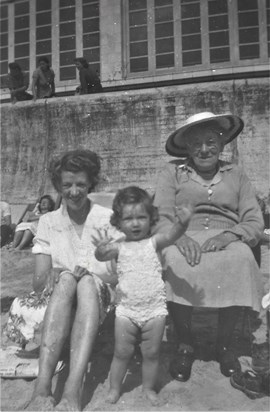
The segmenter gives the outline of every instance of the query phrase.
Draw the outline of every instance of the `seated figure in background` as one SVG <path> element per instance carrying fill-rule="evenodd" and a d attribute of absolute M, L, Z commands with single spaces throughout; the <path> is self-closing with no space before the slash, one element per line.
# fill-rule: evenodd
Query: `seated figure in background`
<path fill-rule="evenodd" d="M 7 76 L 7 87 L 9 88 L 11 97 L 11 101 L 13 104 L 19 101 L 32 100 L 33 96 L 25 91 L 29 88 L 29 82 L 27 73 L 23 72 L 19 64 L 15 62 L 13 62 L 9 64 L 10 73 Z"/>
<path fill-rule="evenodd" d="M 6 202 L 2 201 L 0 202 L 1 210 L 1 247 L 7 244 L 12 233 L 11 218 L 11 212 L 10 205 Z"/>
<path fill-rule="evenodd" d="M 51 196 L 47 195 L 41 196 L 40 202 L 36 206 L 34 210 L 29 215 L 27 222 L 23 222 L 18 224 L 15 229 L 15 233 L 13 242 L 13 246 L 15 250 L 20 250 L 27 246 L 29 246 L 35 235 L 36 235 L 38 223 L 40 216 L 46 213 L 54 210 L 55 203 Z"/>
<path fill-rule="evenodd" d="M 38 67 L 33 73 L 32 89 L 33 95 L 33 99 L 35 100 L 37 99 L 50 98 L 55 96 L 55 82 L 54 84 L 55 75 L 54 71 L 51 69 L 49 59 L 45 56 L 43 56 L 38 58 Z"/>
<path fill-rule="evenodd" d="M 76 94 L 84 94 L 97 93 L 102 92 L 102 86 L 98 75 L 97 72 L 90 68 L 89 64 L 88 63 L 85 58 L 77 58 L 74 60 L 77 68 L 79 72 L 80 81 L 80 85 L 76 90 Z"/>

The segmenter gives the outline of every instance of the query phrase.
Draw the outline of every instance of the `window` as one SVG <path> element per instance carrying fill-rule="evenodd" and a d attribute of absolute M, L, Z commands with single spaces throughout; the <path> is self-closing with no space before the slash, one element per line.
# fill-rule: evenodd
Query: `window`
<path fill-rule="evenodd" d="M 124 42 L 127 46 L 125 56 L 126 75 L 130 77 L 139 77 L 142 73 L 152 75 L 174 73 L 183 73 L 205 70 L 219 69 L 249 66 L 253 64 L 268 65 L 265 50 L 265 37 L 270 42 L 270 0 L 147 0 L 128 0 L 123 4 L 127 30 L 124 34 Z"/>
<path fill-rule="evenodd" d="M 51 46 L 52 41 L 51 26 L 51 0 L 36 0 L 36 55 L 37 61 L 39 56 L 44 56 L 48 57 L 48 58 L 51 63 L 52 44 Z"/>
<path fill-rule="evenodd" d="M 0 76 L 1 88 L 5 88 L 5 77 L 8 72 L 8 6 L 4 5 L 0 7 L 0 30 L 1 35 L 0 46 L 0 59 L 1 57 L 0 66 Z"/>
<path fill-rule="evenodd" d="M 29 1 L 25 1 L 23 2 L 19 2 L 15 3 L 14 8 L 14 20 L 15 18 L 14 27 L 14 59 L 21 67 L 24 72 L 29 72 L 29 65 L 30 59 L 29 61 L 30 47 L 30 20 L 29 5 Z"/>
<path fill-rule="evenodd" d="M 100 70 L 100 46 L 99 23 L 99 0 L 83 0 L 82 8 L 83 24 L 83 55 L 90 64 L 92 69 L 96 70 L 99 74 Z"/>
<path fill-rule="evenodd" d="M 74 60 L 76 56 L 76 28 L 75 5 L 75 0 L 59 0 L 59 20 L 60 28 L 59 35 L 60 63 L 60 81 L 76 79 L 76 68 L 74 64 Z"/>

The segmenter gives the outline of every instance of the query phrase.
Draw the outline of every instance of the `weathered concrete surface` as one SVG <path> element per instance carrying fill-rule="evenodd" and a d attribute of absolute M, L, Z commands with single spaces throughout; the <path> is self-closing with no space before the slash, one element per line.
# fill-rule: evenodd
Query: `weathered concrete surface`
<path fill-rule="evenodd" d="M 102 158 L 102 178 L 98 190 L 111 191 L 134 183 L 154 192 L 158 173 L 166 162 L 171 158 L 165 154 L 164 147 L 167 136 L 190 115 L 200 111 L 212 111 L 216 113 L 231 112 L 242 117 L 245 123 L 245 128 L 240 137 L 225 148 L 224 156 L 243 165 L 255 188 L 264 196 L 269 193 L 269 84 L 268 79 L 258 79 L 207 83 L 92 95 L 57 98 L 45 101 L 23 102 L 12 105 L 8 103 L 1 106 L 2 124 L 1 137 L 2 197 L 13 203 L 21 203 L 35 200 L 41 192 L 55 194 L 48 179 L 48 165 L 53 157 L 73 148 L 87 148 L 98 152 Z"/>

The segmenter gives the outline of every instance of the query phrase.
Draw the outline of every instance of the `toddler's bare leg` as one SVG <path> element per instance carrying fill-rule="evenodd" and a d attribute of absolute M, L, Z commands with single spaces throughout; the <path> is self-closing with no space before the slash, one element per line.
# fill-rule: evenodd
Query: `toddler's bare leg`
<path fill-rule="evenodd" d="M 153 405 L 157 405 L 159 401 L 158 397 L 155 391 L 155 386 L 158 374 L 159 362 L 159 358 L 160 348 L 164 331 L 165 325 L 165 317 L 157 317 L 150 320 L 143 326 L 142 331 L 142 340 L 141 349 L 143 357 L 142 374 L 142 381 L 143 391 L 147 397 Z"/>
<path fill-rule="evenodd" d="M 122 382 L 127 370 L 128 363 L 133 354 L 136 338 L 138 331 L 138 327 L 131 322 L 128 318 L 122 317 L 116 317 L 115 322 L 115 346 L 114 355 L 111 367 L 110 374 L 110 389 L 109 394 L 107 398 L 107 402 L 112 403 L 116 403 L 120 396 Z"/>

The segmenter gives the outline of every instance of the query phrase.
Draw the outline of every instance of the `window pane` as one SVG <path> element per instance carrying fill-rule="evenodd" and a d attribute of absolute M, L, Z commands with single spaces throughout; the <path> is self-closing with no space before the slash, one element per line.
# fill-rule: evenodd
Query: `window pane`
<path fill-rule="evenodd" d="M 7 74 L 8 72 L 8 63 L 7 61 L 5 62 L 1 62 L 0 65 L 0 73 L 3 74 Z"/>
<path fill-rule="evenodd" d="M 144 11 L 140 11 L 142 12 L 133 12 L 129 14 L 129 18 L 130 26 L 141 25 L 143 25 L 147 23 L 147 13 Z"/>
<path fill-rule="evenodd" d="M 181 7 L 182 19 L 193 18 L 191 17 L 196 17 L 200 16 L 200 2 L 188 5 L 182 5 Z"/>
<path fill-rule="evenodd" d="M 254 43 L 258 43 L 259 41 L 259 29 L 257 28 L 252 28 L 248 29 L 243 29 L 239 30 L 239 43 L 241 44 Z"/>
<path fill-rule="evenodd" d="M 51 9 L 51 0 L 36 0 L 36 9 L 37 13 L 38 11 L 49 10 Z"/>
<path fill-rule="evenodd" d="M 155 7 L 159 7 L 167 5 L 171 5 L 173 4 L 173 0 L 155 0 Z"/>
<path fill-rule="evenodd" d="M 174 51 L 174 39 L 172 38 L 170 39 L 164 39 L 156 40 L 156 54 L 163 53 L 175 52 Z"/>
<path fill-rule="evenodd" d="M 8 47 L 4 47 L 0 49 L 1 59 L 2 60 L 7 60 L 8 58 Z"/>
<path fill-rule="evenodd" d="M 257 1 L 258 0 L 238 0 L 238 10 L 241 11 L 248 10 L 257 9 L 258 6 Z"/>
<path fill-rule="evenodd" d="M 172 37 L 174 33 L 173 30 L 173 23 L 165 23 L 161 24 L 156 24 L 155 27 L 155 36 L 156 38 L 165 37 Z"/>
<path fill-rule="evenodd" d="M 60 38 L 60 51 L 71 50 L 75 50 L 76 48 L 76 43 L 75 36 L 70 36 L 72 37 L 68 37 Z"/>
<path fill-rule="evenodd" d="M 29 2 L 24 2 L 22 3 L 15 3 L 15 7 L 14 12 L 15 10 L 15 16 L 23 15 L 24 14 L 28 14 L 29 12 Z"/>
<path fill-rule="evenodd" d="M 143 56 L 147 55 L 148 51 L 148 46 L 147 42 L 137 42 L 139 43 L 134 43 L 130 44 L 130 56 L 132 57 Z"/>
<path fill-rule="evenodd" d="M 7 6 L 4 6 L 0 7 L 0 18 L 3 19 L 7 18 L 8 16 L 8 8 Z"/>
<path fill-rule="evenodd" d="M 82 2 L 83 4 L 92 3 L 97 3 L 100 1 L 98 0 L 83 0 Z"/>
<path fill-rule="evenodd" d="M 130 59 L 130 71 L 133 72 L 147 71 L 148 69 L 148 59 L 147 57 L 143 57 L 143 58 L 134 59 Z"/>
<path fill-rule="evenodd" d="M 210 33 L 209 37 L 210 39 L 210 47 L 215 47 L 229 44 L 229 32 L 227 31 L 221 31 L 223 32 Z"/>
<path fill-rule="evenodd" d="M 43 13 L 38 13 L 36 16 L 36 24 L 39 26 L 44 25 L 51 24 L 51 12 L 47 12 Z"/>
<path fill-rule="evenodd" d="M 129 10 L 131 10 L 146 9 L 147 7 L 146 0 L 129 0 Z"/>
<path fill-rule="evenodd" d="M 37 42 L 36 45 L 36 53 L 37 55 L 41 55 L 51 53 L 51 40 L 44 41 L 44 40 L 40 42 Z"/>
<path fill-rule="evenodd" d="M 156 66 L 157 68 L 174 67 L 174 54 L 168 54 L 164 55 L 156 56 Z"/>
<path fill-rule="evenodd" d="M 8 35 L 6 32 L 5 34 L 1 34 L 0 39 L 0 46 L 6 46 L 8 43 Z M 2 60 L 2 55 L 1 58 Z"/>
<path fill-rule="evenodd" d="M 69 51 L 71 52 L 66 52 L 60 53 L 60 66 L 67 66 L 74 62 L 74 60 L 76 56 L 76 52 L 74 51 Z"/>
<path fill-rule="evenodd" d="M 36 29 L 36 39 L 39 40 L 43 39 L 47 39 L 51 37 L 51 26 L 45 26 Z"/>
<path fill-rule="evenodd" d="M 100 60 L 100 52 L 99 48 L 94 48 L 96 49 L 92 49 L 84 50 L 83 52 L 84 56 L 87 60 L 89 63 L 94 62 L 96 62 Z"/>
<path fill-rule="evenodd" d="M 201 64 L 202 60 L 201 53 L 201 51 L 194 51 L 190 52 L 184 52 L 182 56 L 183 60 L 183 66 L 191 66 Z"/>
<path fill-rule="evenodd" d="M 92 17 L 100 16 L 99 15 L 99 6 L 98 4 L 96 5 L 89 5 L 83 6 L 83 18 Z"/>
<path fill-rule="evenodd" d="M 182 34 L 186 34 L 199 33 L 201 32 L 200 21 L 200 19 L 192 19 L 194 20 L 182 21 Z"/>
<path fill-rule="evenodd" d="M 60 81 L 65 80 L 69 80 L 76 79 L 76 67 L 74 66 L 69 66 L 71 67 L 66 67 L 60 68 Z"/>
<path fill-rule="evenodd" d="M 22 57 L 29 56 L 29 44 L 25 44 L 23 45 L 15 46 L 15 59 L 18 58 Z"/>
<path fill-rule="evenodd" d="M 173 8 L 171 7 L 163 7 L 165 8 L 156 9 L 155 12 L 155 21 L 158 22 L 172 21 L 173 19 Z"/>
<path fill-rule="evenodd" d="M 192 35 L 190 36 L 186 36 L 182 38 L 182 49 L 186 51 L 187 50 L 194 50 L 201 49 L 201 35 Z"/>
<path fill-rule="evenodd" d="M 255 45 L 251 45 L 241 46 L 239 47 L 240 53 L 240 58 L 241 60 L 246 59 L 250 59 L 259 58 L 259 45 L 253 44 Z"/>
<path fill-rule="evenodd" d="M 228 28 L 228 16 L 224 15 L 220 16 L 209 17 L 209 29 L 210 31 L 219 30 L 224 30 Z"/>
<path fill-rule="evenodd" d="M 60 9 L 60 22 L 68 21 L 71 20 L 75 20 L 75 7 L 70 7 L 72 8 Z"/>
<path fill-rule="evenodd" d="M 257 26 L 258 24 L 258 12 L 254 11 L 256 12 L 250 12 L 240 13 L 239 16 L 239 27 Z"/>
<path fill-rule="evenodd" d="M 88 34 L 83 36 L 83 48 L 95 47 L 99 47 L 99 35 L 98 33 L 96 34 Z"/>
<path fill-rule="evenodd" d="M 1 27 L 1 32 L 4 33 L 2 32 L 7 32 L 8 30 L 8 20 L 2 20 L 0 25 Z"/>
<path fill-rule="evenodd" d="M 216 0 L 212 1 L 209 1 L 208 4 L 209 15 L 227 13 L 228 10 L 227 5 L 227 0 Z"/>
<path fill-rule="evenodd" d="M 29 27 L 29 16 L 25 16 L 23 17 L 19 17 L 15 18 L 15 30 L 23 29 Z"/>
<path fill-rule="evenodd" d="M 72 22 L 68 23 L 64 23 L 60 24 L 60 36 L 64 36 L 68 35 L 75 34 L 75 22 Z"/>
<path fill-rule="evenodd" d="M 22 30 L 24 31 L 19 31 L 15 32 L 15 44 L 25 43 L 29 42 L 29 30 Z"/>
<path fill-rule="evenodd" d="M 61 8 L 63 7 L 74 6 L 75 4 L 75 0 L 60 0 L 59 4 Z"/>
<path fill-rule="evenodd" d="M 130 28 L 130 41 L 136 41 L 143 40 L 147 39 L 147 27 L 145 26 L 141 26 L 137 28 Z"/>
<path fill-rule="evenodd" d="M 210 62 L 213 63 L 223 62 L 230 61 L 230 51 L 229 47 L 225 47 L 227 48 L 219 48 L 211 49 L 210 52 Z"/>
<path fill-rule="evenodd" d="M 99 31 L 99 19 L 97 18 L 93 19 L 91 19 L 83 20 L 83 33 L 88 33 L 95 32 Z"/>

